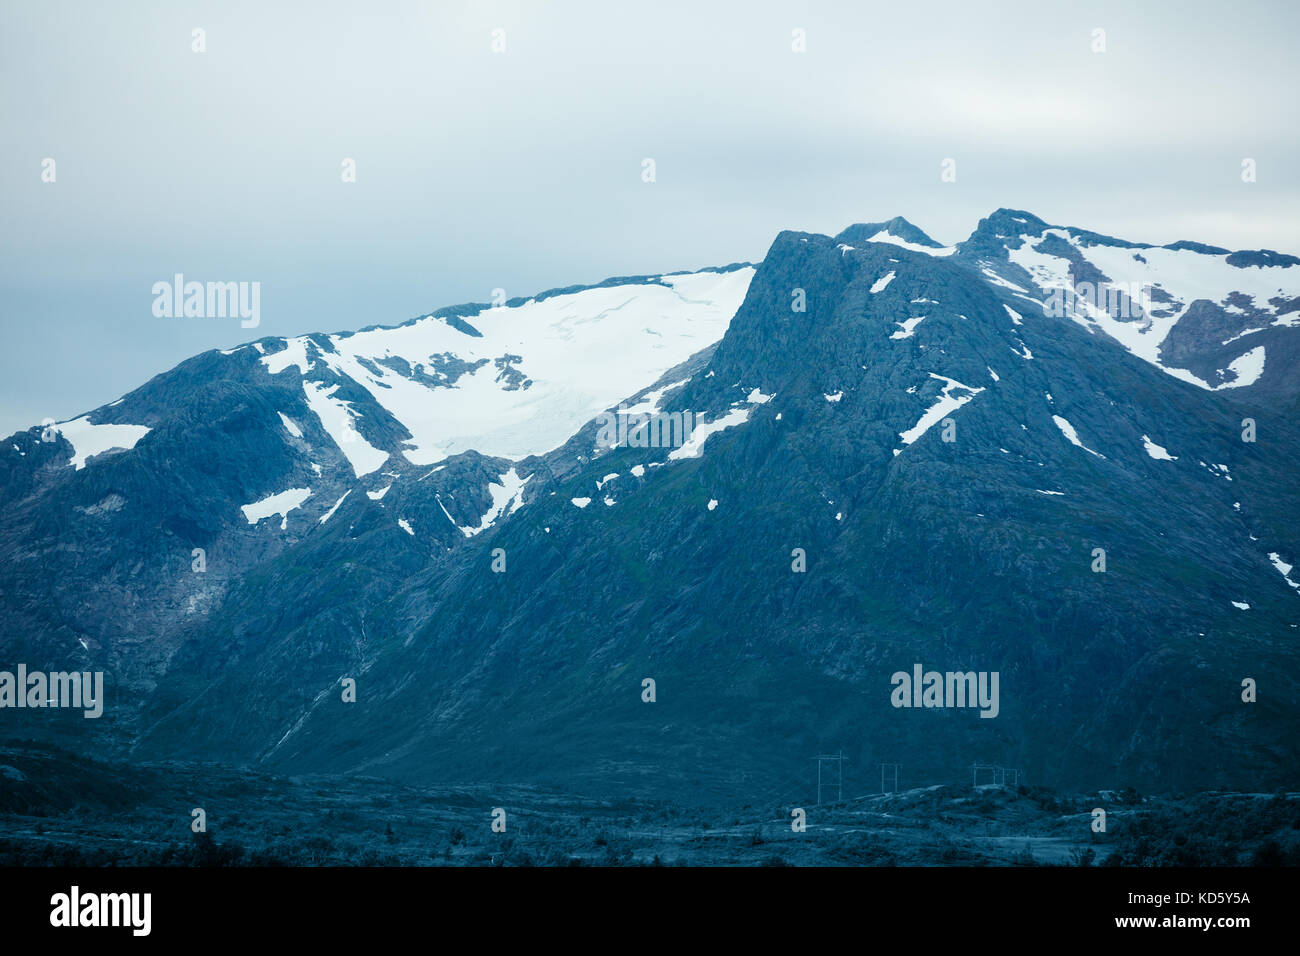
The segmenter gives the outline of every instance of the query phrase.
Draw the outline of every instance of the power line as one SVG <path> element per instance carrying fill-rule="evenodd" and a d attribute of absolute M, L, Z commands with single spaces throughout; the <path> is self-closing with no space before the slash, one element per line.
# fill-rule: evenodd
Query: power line
<path fill-rule="evenodd" d="M 833 761 L 836 766 L 836 778 L 834 782 L 837 792 L 836 802 L 842 802 L 842 769 L 844 758 L 841 750 L 834 755 L 819 755 L 815 758 L 818 764 L 817 797 L 816 805 L 820 806 L 822 802 L 823 776 L 822 766 L 824 761 Z M 828 791 L 831 784 L 828 779 L 827 784 Z"/>
<path fill-rule="evenodd" d="M 978 774 L 981 770 L 991 772 L 993 786 L 1006 787 L 1008 775 L 1012 778 L 1012 786 L 1016 786 L 1020 783 L 1023 771 L 1018 768 L 1005 768 L 999 765 L 978 763 L 972 763 L 972 784 L 974 788 L 978 788 Z"/>

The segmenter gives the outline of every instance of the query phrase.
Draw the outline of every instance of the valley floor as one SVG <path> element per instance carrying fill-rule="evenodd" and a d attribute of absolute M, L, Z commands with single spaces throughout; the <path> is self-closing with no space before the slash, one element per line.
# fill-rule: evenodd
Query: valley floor
<path fill-rule="evenodd" d="M 767 866 L 1027 866 L 1300 865 L 1300 794 L 1209 793 L 1156 797 L 1135 794 L 1062 794 L 1039 788 L 937 786 L 868 796 L 820 807 L 805 805 L 806 831 L 792 831 L 792 807 L 751 805 L 706 809 L 659 802 L 594 799 L 525 787 L 494 786 L 415 788 L 373 778 L 282 777 L 197 764 L 112 765 L 45 748 L 0 745 L 0 866 L 236 865 L 273 866 Z M 1106 810 L 1106 833 L 1092 832 L 1093 809 Z M 207 832 L 193 833 L 194 809 L 203 809 Z M 494 808 L 505 813 L 505 833 L 493 831 Z"/>

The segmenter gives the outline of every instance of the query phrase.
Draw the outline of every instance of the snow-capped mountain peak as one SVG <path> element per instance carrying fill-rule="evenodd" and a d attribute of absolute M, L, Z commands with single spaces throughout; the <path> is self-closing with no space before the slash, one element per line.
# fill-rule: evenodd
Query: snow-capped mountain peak
<path fill-rule="evenodd" d="M 849 245 L 859 245 L 870 242 L 881 242 L 896 245 L 910 250 L 943 257 L 953 254 L 956 248 L 943 246 L 907 220 L 900 216 L 884 222 L 860 223 L 849 226 L 835 237 L 837 243 Z"/>
<path fill-rule="evenodd" d="M 1300 258 L 1267 250 L 1236 251 L 1184 240 L 1161 246 L 1123 240 L 1072 227 L 1051 226 L 1028 212 L 1004 209 L 983 220 L 969 239 L 959 245 L 957 259 L 975 269 L 990 283 L 1039 308 L 1026 313 L 1074 320 L 1094 333 L 1112 338 L 1133 354 L 1173 376 L 1208 390 L 1263 386 L 1270 390 L 1293 389 L 1300 355 Z"/>

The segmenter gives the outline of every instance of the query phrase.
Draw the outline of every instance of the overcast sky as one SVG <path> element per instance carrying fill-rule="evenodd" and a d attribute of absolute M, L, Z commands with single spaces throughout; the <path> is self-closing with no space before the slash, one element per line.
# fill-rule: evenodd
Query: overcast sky
<path fill-rule="evenodd" d="M 1159 244 L 1179 239 L 1300 253 L 1296 3 L 1133 3 L 725 2 L 368 2 L 73 3 L 5 1 L 0 9 L 0 323 L 0 434 L 105 404 L 194 353 L 255 338 L 395 323 L 449 304 L 639 274 L 759 259 L 782 228 L 834 233 L 850 223 L 903 215 L 946 244 L 964 239 L 982 216 L 1001 206 L 1028 209 L 1048 221 Z M 232 318 L 155 318 L 151 287 L 180 271 L 188 280 L 261 282 L 261 327 L 246 331 Z M 1256 160 L 1257 182 L 1241 182 L 1242 159 Z M 941 182 L 943 159 L 956 159 L 957 182 Z M 356 183 L 341 182 L 344 158 L 356 160 Z M 806 30 L 806 53 L 792 52 L 794 29 Z M 656 182 L 641 181 L 644 158 L 656 161 Z M 41 182 L 44 159 L 55 159 L 55 182 Z M 192 51 L 194 29 L 205 30 L 206 53 Z M 1105 53 L 1093 53 L 1095 28 L 1105 30 Z M 504 30 L 505 53 L 492 52 L 496 29 Z"/>

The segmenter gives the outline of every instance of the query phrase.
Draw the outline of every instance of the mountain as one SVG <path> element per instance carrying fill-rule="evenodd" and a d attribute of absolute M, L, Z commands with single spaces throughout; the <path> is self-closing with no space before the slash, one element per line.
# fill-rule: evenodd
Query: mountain
<path fill-rule="evenodd" d="M 103 667 L 128 695 L 147 693 L 189 627 L 222 605 L 229 588 L 247 572 L 349 519 L 359 501 L 374 501 L 403 539 L 400 546 L 414 554 L 456 546 L 518 507 L 524 484 L 577 466 L 560 449 L 572 431 L 626 393 L 629 382 L 653 383 L 719 338 L 742 298 L 753 267 L 737 265 L 690 274 L 614 279 L 596 286 L 554 290 L 526 300 L 455 306 L 392 328 L 259 341 L 194 357 L 122 398 L 76 419 L 15 434 L 0 451 L 0 481 L 6 505 L 0 536 L 5 562 L 0 611 L 9 654 L 58 669 Z"/>
<path fill-rule="evenodd" d="M 1177 377 L 1207 389 L 1254 387 L 1278 397 L 1293 397 L 1300 368 L 1300 338 L 1293 332 L 1300 320 L 1300 258 L 1267 250 L 1235 252 L 1185 240 L 1161 246 L 1123 241 L 1084 230 L 1051 226 L 1027 212 L 1001 210 L 981 222 L 973 235 L 958 247 L 957 258 L 1024 301 L 1040 305 L 1055 293 L 1063 313 L 1093 333 L 1112 337 L 1135 355 Z M 1067 294 L 1083 283 L 1098 292 L 1096 296 Z"/>
<path fill-rule="evenodd" d="M 1295 785 L 1300 561 L 1295 293 L 1300 259 L 1181 243 L 1156 248 L 1048 225 L 1027 213 L 999 209 L 958 246 L 945 248 L 903 219 L 852 226 L 836 237 L 781 232 L 760 265 L 620 280 L 505 303 L 448 308 L 394 328 L 277 340 L 201 355 L 75 423 L 16 434 L 3 462 L 3 657 L 49 668 L 104 668 L 113 687 L 102 722 L 20 711 L 22 729 L 153 759 L 183 756 L 297 772 L 371 773 L 418 781 L 504 781 L 676 797 L 766 793 L 806 771 L 812 754 L 842 749 L 856 767 L 902 761 L 913 780 L 953 780 L 977 761 L 1013 766 L 1058 785 L 1191 788 Z M 924 669 L 999 675 L 997 716 L 985 720 L 976 708 L 895 707 L 894 674 Z M 602 440 L 600 412 L 620 408 L 682 415 L 690 435 L 666 448 Z M 1242 702 L 1243 679 L 1259 683 L 1258 703 Z M 356 680 L 356 703 L 341 700 L 343 679 Z M 192 571 L 192 549 L 205 548 L 206 571 Z"/>
<path fill-rule="evenodd" d="M 853 224 L 836 236 L 837 243 L 850 244 L 860 244 L 870 242 L 884 242 L 910 249 L 943 256 L 950 255 L 956 250 L 952 247 L 945 247 L 902 217 L 896 217 L 885 222 Z"/>

